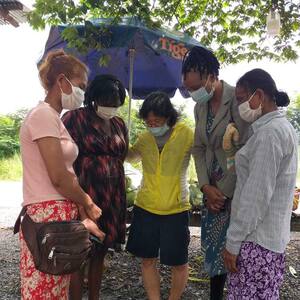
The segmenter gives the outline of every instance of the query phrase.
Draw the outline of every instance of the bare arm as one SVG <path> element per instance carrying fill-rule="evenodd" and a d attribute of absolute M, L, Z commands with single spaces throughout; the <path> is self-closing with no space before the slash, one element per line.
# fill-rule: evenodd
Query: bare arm
<path fill-rule="evenodd" d="M 128 151 L 126 158 L 126 161 L 131 162 L 137 162 L 141 160 L 141 157 L 138 151 L 134 150 L 131 148 L 129 148 Z"/>
<path fill-rule="evenodd" d="M 141 147 L 143 143 L 142 141 L 144 140 L 144 136 L 142 133 L 142 135 L 138 137 L 137 141 L 133 145 L 129 147 L 128 152 L 126 157 L 126 161 L 130 162 L 131 163 L 140 161 L 142 159 L 141 152 Z"/>
<path fill-rule="evenodd" d="M 89 218 L 83 206 L 79 205 L 78 206 L 78 207 L 80 219 L 89 232 L 97 237 L 102 241 L 104 241 L 105 237 L 105 233 L 101 230 L 100 229 L 96 223 Z"/>
<path fill-rule="evenodd" d="M 89 217 L 93 220 L 97 220 L 101 215 L 101 209 L 97 206 L 94 203 L 87 193 L 85 193 L 79 184 L 76 176 L 72 173 L 68 171 L 65 165 L 62 151 L 60 142 L 58 138 L 52 137 L 44 137 L 36 140 L 39 150 L 43 159 L 51 181 L 53 185 L 60 194 L 65 197 L 73 201 L 78 205 L 82 205 L 86 211 Z"/>

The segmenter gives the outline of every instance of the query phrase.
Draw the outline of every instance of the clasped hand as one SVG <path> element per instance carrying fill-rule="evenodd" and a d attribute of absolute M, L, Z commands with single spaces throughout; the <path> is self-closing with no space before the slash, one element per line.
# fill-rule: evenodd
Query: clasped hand
<path fill-rule="evenodd" d="M 213 213 L 219 213 L 224 206 L 226 198 L 222 192 L 217 188 L 213 186 L 209 185 L 205 185 L 202 190 L 205 195 L 207 199 L 206 205 L 209 210 Z"/>

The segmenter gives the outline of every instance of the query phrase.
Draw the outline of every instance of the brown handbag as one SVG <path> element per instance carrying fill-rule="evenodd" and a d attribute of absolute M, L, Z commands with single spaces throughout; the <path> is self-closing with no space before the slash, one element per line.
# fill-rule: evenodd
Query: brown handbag
<path fill-rule="evenodd" d="M 24 206 L 14 226 L 14 234 L 18 232 L 21 224 L 22 232 L 27 245 L 32 255 L 36 269 L 47 274 L 60 275 L 73 273 L 79 270 L 86 262 L 89 256 L 92 247 L 92 243 L 89 238 L 89 232 L 79 220 L 65 221 L 58 221 L 43 223 L 35 223 L 26 212 L 26 208 Z"/>

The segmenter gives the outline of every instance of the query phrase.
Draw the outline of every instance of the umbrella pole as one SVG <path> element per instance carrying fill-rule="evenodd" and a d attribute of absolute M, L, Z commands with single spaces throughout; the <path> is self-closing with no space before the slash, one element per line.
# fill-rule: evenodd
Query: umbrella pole
<path fill-rule="evenodd" d="M 128 135 L 130 139 L 131 120 L 131 110 L 132 98 L 133 80 L 133 69 L 134 63 L 135 49 L 129 49 L 129 59 L 130 69 L 129 86 L 129 99 L 128 116 Z"/>

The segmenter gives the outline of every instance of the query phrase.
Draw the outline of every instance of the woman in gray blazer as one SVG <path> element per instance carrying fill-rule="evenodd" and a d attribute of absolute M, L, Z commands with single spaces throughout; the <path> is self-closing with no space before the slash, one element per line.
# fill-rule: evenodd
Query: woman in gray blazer
<path fill-rule="evenodd" d="M 210 277 L 210 299 L 216 300 L 222 299 L 227 270 L 225 269 L 222 254 L 224 248 L 227 228 L 228 228 L 230 215 L 230 205 L 234 190 L 236 181 L 236 175 L 233 169 L 227 170 L 227 159 L 226 154 L 222 147 L 223 138 L 227 125 L 233 122 L 240 133 L 240 138 L 241 144 L 246 135 L 247 124 L 240 118 L 234 92 L 234 88 L 223 81 L 218 79 L 220 65 L 214 54 L 210 51 L 201 47 L 193 47 L 185 56 L 182 67 L 183 83 L 196 103 L 194 111 L 196 124 L 194 146 L 193 153 L 195 161 L 199 187 L 204 195 L 204 208 L 202 212 L 201 225 L 201 246 L 205 256 L 204 265 L 207 272 Z"/>

